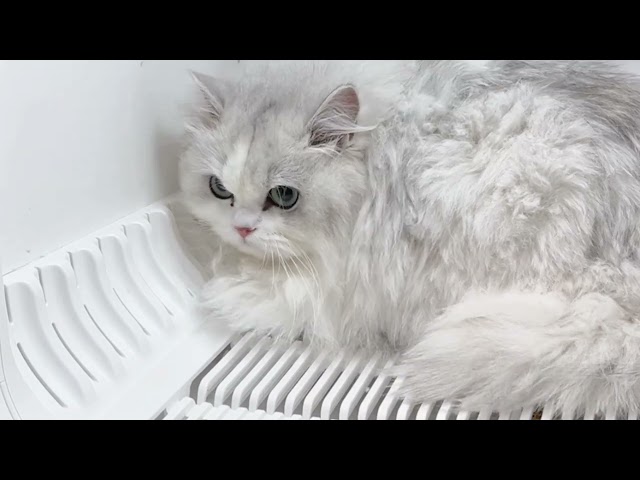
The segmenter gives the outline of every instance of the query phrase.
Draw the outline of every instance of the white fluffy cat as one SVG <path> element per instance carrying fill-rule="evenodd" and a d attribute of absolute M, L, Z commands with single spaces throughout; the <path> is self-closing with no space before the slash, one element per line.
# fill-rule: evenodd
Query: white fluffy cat
<path fill-rule="evenodd" d="M 190 142 L 181 163 L 182 190 L 189 209 L 213 231 L 212 242 L 221 240 L 213 266 L 214 275 L 203 293 L 212 321 L 224 321 L 239 329 L 253 329 L 288 339 L 301 337 L 324 348 L 345 347 L 402 354 L 396 372 L 405 378 L 406 392 L 417 401 L 455 400 L 466 410 L 546 405 L 580 416 L 588 405 L 596 409 L 640 410 L 640 90 L 635 80 L 602 63 L 575 61 L 492 61 L 485 64 L 460 61 L 313 61 L 269 63 L 233 82 L 195 75 L 205 100 L 190 126 Z"/>

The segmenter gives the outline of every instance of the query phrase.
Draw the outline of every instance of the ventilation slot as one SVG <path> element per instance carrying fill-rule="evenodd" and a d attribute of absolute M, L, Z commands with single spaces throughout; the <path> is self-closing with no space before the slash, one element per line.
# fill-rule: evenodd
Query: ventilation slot
<path fill-rule="evenodd" d="M 116 297 L 135 322 L 141 329 L 145 335 L 150 336 L 150 333 L 145 328 L 138 320 L 129 309 L 118 293 L 117 290 L 113 289 L 113 291 Z"/>
<path fill-rule="evenodd" d="M 97 382 L 97 379 L 95 377 L 86 367 L 79 359 L 70 348 L 66 342 L 61 335 L 55 323 L 52 323 L 52 326 L 58 338 L 64 347 L 67 351 L 80 367 L 87 375 L 92 380 Z"/>
<path fill-rule="evenodd" d="M 84 308 L 87 314 L 100 333 L 107 341 L 118 355 L 123 358 L 125 358 L 125 356 L 121 351 L 112 341 L 105 333 L 96 321 L 86 305 L 85 304 Z"/>
<path fill-rule="evenodd" d="M 7 292 L 6 287 L 3 288 L 3 292 L 5 299 L 5 306 L 8 320 L 9 324 L 13 324 L 13 319 L 11 311 L 9 305 L 9 301 Z"/>
<path fill-rule="evenodd" d="M 38 381 L 45 389 L 50 395 L 61 407 L 66 408 L 67 406 L 60 398 L 48 385 L 33 366 L 28 357 L 23 349 L 21 344 L 17 342 L 17 347 L 23 359 L 26 364 Z"/>

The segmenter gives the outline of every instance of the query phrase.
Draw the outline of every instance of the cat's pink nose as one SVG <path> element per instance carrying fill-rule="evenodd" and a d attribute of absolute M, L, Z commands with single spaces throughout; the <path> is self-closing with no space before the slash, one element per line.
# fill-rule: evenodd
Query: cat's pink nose
<path fill-rule="evenodd" d="M 256 230 L 255 228 L 238 227 L 234 227 L 238 233 L 242 238 L 246 238 Z"/>

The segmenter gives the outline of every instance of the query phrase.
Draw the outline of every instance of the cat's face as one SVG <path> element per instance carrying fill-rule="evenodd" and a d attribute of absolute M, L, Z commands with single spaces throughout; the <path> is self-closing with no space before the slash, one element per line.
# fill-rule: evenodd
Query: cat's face
<path fill-rule="evenodd" d="M 352 223 L 364 183 L 364 168 L 359 149 L 354 143 L 353 135 L 364 130 L 356 125 L 359 103 L 356 91 L 350 86 L 338 87 L 317 109 L 314 115 L 292 106 L 280 105 L 272 99 L 261 97 L 258 92 L 235 92 L 228 85 L 224 94 L 212 79 L 198 75 L 196 80 L 207 98 L 207 106 L 198 123 L 193 127 L 191 142 L 181 162 L 181 185 L 190 210 L 225 242 L 243 252 L 258 258 L 304 256 L 331 245 Z"/>

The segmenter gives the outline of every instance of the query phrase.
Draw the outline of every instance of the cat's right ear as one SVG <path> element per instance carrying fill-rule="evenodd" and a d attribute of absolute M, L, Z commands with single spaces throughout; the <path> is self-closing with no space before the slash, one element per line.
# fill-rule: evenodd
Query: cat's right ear
<path fill-rule="evenodd" d="M 224 87 L 223 82 L 215 78 L 198 72 L 190 71 L 192 78 L 200 90 L 205 100 L 204 113 L 208 116 L 210 121 L 214 124 L 218 123 L 222 115 L 224 107 Z"/>

